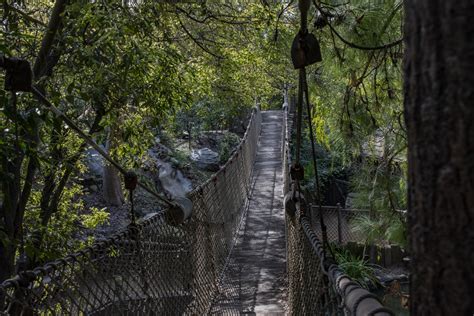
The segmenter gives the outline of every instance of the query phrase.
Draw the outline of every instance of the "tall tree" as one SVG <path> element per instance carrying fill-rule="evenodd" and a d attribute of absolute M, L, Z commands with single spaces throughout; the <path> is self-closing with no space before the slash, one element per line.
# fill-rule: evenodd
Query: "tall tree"
<path fill-rule="evenodd" d="M 258 3 L 244 6 L 237 3 L 224 6 L 216 4 L 142 2 L 132 5 L 121 0 L 105 1 L 69 1 L 65 0 L 45 1 L 9 0 L 2 2 L 0 30 L 5 40 L 0 43 L 0 55 L 23 58 L 33 61 L 35 82 L 56 106 L 99 142 L 107 139 L 104 130 L 116 126 L 120 140 L 110 148 L 115 159 L 127 168 L 139 168 L 158 124 L 164 125 L 165 118 L 172 118 L 182 108 L 202 100 L 210 100 L 210 112 L 225 113 L 226 122 L 232 122 L 234 113 L 243 113 L 242 109 L 251 107 L 254 95 L 262 95 L 269 101 L 275 87 L 275 80 L 262 71 L 271 69 L 266 52 L 273 49 L 270 40 L 261 41 L 267 22 L 272 20 L 272 12 Z M 0 142 L 0 282 L 14 274 L 21 254 L 30 268 L 74 249 L 70 243 L 75 241 L 74 232 L 81 229 L 82 218 L 72 208 L 83 194 L 79 186 L 85 166 L 83 158 L 87 145 L 55 116 L 39 107 L 29 94 L 19 94 L 16 107 L 6 92 L 0 89 L 0 132 L 2 136 Z M 104 191 L 111 192 L 116 201 L 121 199 L 120 184 L 115 176 L 104 179 L 113 179 L 114 186 L 103 185 Z M 0 74 L 0 87 L 4 82 L 4 76 Z"/>
<path fill-rule="evenodd" d="M 474 108 L 472 104 L 474 97 L 474 26 L 471 20 L 474 15 L 474 2 L 470 0 L 447 1 L 435 0 L 405 1 L 406 60 L 405 65 L 405 117 L 408 135 L 409 153 L 409 235 L 412 259 L 411 276 L 411 315 L 472 315 L 474 311 L 474 301 L 472 297 L 474 290 L 474 235 L 473 223 L 474 213 Z"/>
<path fill-rule="evenodd" d="M 0 182 L 3 200 L 0 206 L 0 282 L 11 276 L 14 271 L 17 248 L 23 237 L 23 231 L 22 227 L 28 200 L 31 194 L 38 165 L 38 160 L 35 154 L 29 156 L 22 152 L 18 133 L 15 140 L 13 160 L 7 151 L 2 151 L 0 172 L 3 176 Z M 67 0 L 56 0 L 33 67 L 33 74 L 36 81 L 51 74 L 57 60 L 52 52 L 55 39 L 61 24 Z M 27 138 L 29 139 L 29 151 L 36 152 L 36 148 L 39 142 L 39 135 L 40 125 L 37 119 L 32 119 L 33 123 L 28 126 Z M 17 107 L 13 104 L 13 121 L 17 124 L 21 122 Z M 25 167 L 27 171 L 23 181 L 21 175 Z M 16 126 L 15 130 L 19 133 L 20 129 Z"/>

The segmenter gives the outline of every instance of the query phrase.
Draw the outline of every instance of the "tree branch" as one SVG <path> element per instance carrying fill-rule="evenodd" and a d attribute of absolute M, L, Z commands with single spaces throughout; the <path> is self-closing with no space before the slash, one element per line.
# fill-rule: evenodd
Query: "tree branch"
<path fill-rule="evenodd" d="M 194 43 L 204 51 L 214 57 L 218 59 L 223 59 L 223 57 L 214 53 L 207 48 L 198 41 L 187 29 L 182 22 L 178 15 L 177 15 L 180 26 L 182 27 L 185 32 L 191 39 Z"/>
<path fill-rule="evenodd" d="M 47 24 L 31 16 L 27 13 L 9 4 L 5 1 L 4 4 L 6 6 L 11 10 L 17 13 L 23 17 L 26 20 L 33 23 L 38 24 L 44 27 L 47 27 Z"/>

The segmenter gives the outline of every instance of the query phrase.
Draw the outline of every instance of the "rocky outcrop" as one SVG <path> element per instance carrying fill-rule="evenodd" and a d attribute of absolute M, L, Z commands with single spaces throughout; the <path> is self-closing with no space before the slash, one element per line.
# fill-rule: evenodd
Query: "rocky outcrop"
<path fill-rule="evenodd" d="M 192 160 L 196 163 L 197 167 L 203 170 L 212 171 L 218 171 L 219 169 L 219 153 L 215 152 L 208 148 L 203 148 L 201 149 L 193 150 L 191 154 L 191 160 Z"/>

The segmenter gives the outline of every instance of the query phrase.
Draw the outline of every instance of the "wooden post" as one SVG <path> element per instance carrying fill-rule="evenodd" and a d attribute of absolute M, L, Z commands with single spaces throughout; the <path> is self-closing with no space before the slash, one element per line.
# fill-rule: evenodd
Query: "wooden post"
<path fill-rule="evenodd" d="M 342 244 L 342 236 L 341 219 L 342 221 L 341 207 L 340 203 L 337 203 L 337 220 L 338 238 L 338 243 L 341 244 Z"/>

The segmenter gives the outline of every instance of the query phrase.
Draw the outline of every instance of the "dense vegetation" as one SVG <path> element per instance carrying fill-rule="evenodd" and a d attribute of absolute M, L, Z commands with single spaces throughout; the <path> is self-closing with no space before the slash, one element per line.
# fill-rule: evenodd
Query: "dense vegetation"
<path fill-rule="evenodd" d="M 32 63 L 35 81 L 49 99 L 106 149 L 115 159 L 128 168 L 141 168 L 144 157 L 157 135 L 175 136 L 187 132 L 189 139 L 206 130 L 233 129 L 243 124 L 251 108 L 257 104 L 264 109 L 282 107 L 284 89 L 288 88 L 290 96 L 296 94 L 297 78 L 289 57 L 290 46 L 299 24 L 297 6 L 293 1 L 230 2 L 126 1 L 7 0 L 2 3 L 0 55 L 27 59 Z M 366 208 L 382 214 L 374 219 L 368 218 L 359 228 L 380 233 L 373 234 L 370 241 L 387 240 L 404 244 L 405 234 L 404 220 L 398 211 L 406 208 L 406 139 L 402 116 L 401 48 L 402 15 L 401 4 L 397 1 L 354 0 L 349 2 L 333 1 L 317 4 L 318 10 L 312 7 L 310 29 L 320 41 L 324 60 L 308 70 L 311 99 L 316 111 L 312 121 L 317 133 L 322 183 L 327 184 L 336 178 L 348 180 L 354 201 L 352 206 Z M 80 211 L 83 206 L 81 177 L 85 168 L 84 160 L 87 147 L 84 141 L 64 125 L 60 119 L 43 108 L 29 93 L 13 95 L 2 89 L 0 93 L 1 216 L 0 220 L 0 281 L 13 274 L 18 258 L 26 258 L 30 266 L 59 256 L 84 245 L 85 241 L 74 237 L 80 227 L 92 228 L 107 221 L 107 210 L 95 209 L 85 214 Z M 112 168 L 103 186 L 117 186 L 118 174 Z M 310 159 L 306 155 L 308 187 L 312 189 Z M 221 158 L 229 155 L 230 148 L 223 146 Z M 5 78 L 2 72 L 0 82 L 3 87 Z"/>

